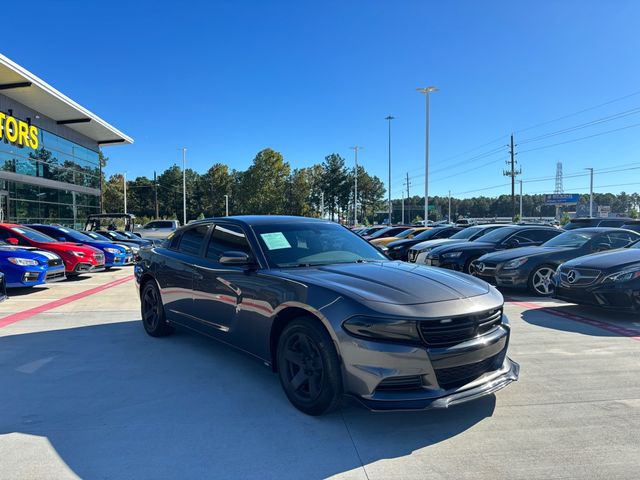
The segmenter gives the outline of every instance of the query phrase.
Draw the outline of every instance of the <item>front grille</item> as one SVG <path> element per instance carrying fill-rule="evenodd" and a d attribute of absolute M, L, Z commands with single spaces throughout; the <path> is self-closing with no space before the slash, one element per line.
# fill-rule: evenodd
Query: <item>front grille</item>
<path fill-rule="evenodd" d="M 494 371 L 500 368 L 504 361 L 506 353 L 506 348 L 503 351 L 493 356 L 479 362 L 449 368 L 435 369 L 436 377 L 441 388 L 446 390 L 458 388 L 478 378 L 488 372 Z"/>
<path fill-rule="evenodd" d="M 494 274 L 496 270 L 496 265 L 483 262 L 474 262 L 472 263 L 474 271 L 481 275 L 485 275 L 489 276 Z"/>
<path fill-rule="evenodd" d="M 48 260 L 48 266 L 50 267 L 54 267 L 59 266 L 63 264 L 63 262 L 61 258 L 56 258 L 58 259 L 52 259 Z"/>
<path fill-rule="evenodd" d="M 402 376 L 386 378 L 380 383 L 376 389 L 378 391 L 401 391 L 416 390 L 422 388 L 422 377 L 418 375 L 414 376 Z"/>
<path fill-rule="evenodd" d="M 582 287 L 591 285 L 597 281 L 601 274 L 600 270 L 580 268 L 564 268 L 559 271 L 561 283 L 566 286 L 578 286 Z"/>
<path fill-rule="evenodd" d="M 424 341 L 428 346 L 445 348 L 475 338 L 488 332 L 502 323 L 502 309 L 499 308 L 473 315 L 430 320 L 424 320 L 419 323 L 420 332 Z"/>
<path fill-rule="evenodd" d="M 46 273 L 45 281 L 49 282 L 64 278 L 65 276 L 65 272 L 62 268 L 62 270 L 56 271 L 50 271 Z"/>

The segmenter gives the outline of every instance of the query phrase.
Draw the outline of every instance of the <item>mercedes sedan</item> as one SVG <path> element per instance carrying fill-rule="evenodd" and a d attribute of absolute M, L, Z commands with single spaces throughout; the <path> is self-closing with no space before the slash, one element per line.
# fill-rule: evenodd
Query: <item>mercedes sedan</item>
<path fill-rule="evenodd" d="M 310 415 L 320 415 L 337 406 L 344 393 L 355 397 L 373 410 L 443 408 L 496 392 L 518 378 L 519 366 L 506 356 L 511 329 L 503 310 L 503 298 L 497 290 L 481 280 L 458 273 L 392 261 L 358 235 L 335 223 L 298 217 L 254 216 L 201 220 L 179 229 L 162 244 L 140 249 L 135 274 L 141 300 L 142 323 L 147 333 L 154 337 L 170 335 L 178 325 L 230 344 L 257 358 L 277 372 L 285 394 L 295 407 Z"/>
<path fill-rule="evenodd" d="M 632 231 L 615 228 L 597 227 L 578 229 L 565 232 L 537 247 L 527 247 L 504 250 L 482 256 L 474 264 L 472 270 L 476 276 L 500 287 L 527 289 L 533 294 L 541 296 L 547 296 L 553 294 L 554 282 L 553 277 L 559 265 L 572 259 L 593 253 L 626 247 L 640 239 L 640 234 Z"/>

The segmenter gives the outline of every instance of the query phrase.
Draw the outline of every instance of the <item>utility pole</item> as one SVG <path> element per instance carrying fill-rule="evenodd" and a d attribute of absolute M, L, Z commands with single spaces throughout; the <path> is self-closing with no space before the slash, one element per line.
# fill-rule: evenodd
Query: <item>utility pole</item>
<path fill-rule="evenodd" d="M 156 171 L 154 171 L 154 194 L 155 214 L 155 218 L 158 219 L 159 217 L 158 193 L 158 189 L 157 176 Z"/>
<path fill-rule="evenodd" d="M 395 117 L 389 115 L 384 119 L 388 121 L 388 187 L 388 225 L 390 226 L 392 223 L 392 212 L 391 189 L 391 122 Z"/>
<path fill-rule="evenodd" d="M 224 195 L 225 199 L 225 216 L 229 217 L 229 204 L 228 199 L 229 201 L 229 196 L 226 194 Z"/>
<path fill-rule="evenodd" d="M 187 149 L 183 147 L 182 149 L 183 165 L 183 225 L 187 224 L 186 201 L 186 151 Z"/>
<path fill-rule="evenodd" d="M 451 223 L 452 223 L 451 218 L 451 192 L 449 189 L 448 196 L 448 222 Z"/>
<path fill-rule="evenodd" d="M 127 179 L 126 181 L 127 172 L 124 172 L 123 174 L 123 178 L 124 198 L 124 212 L 126 215 L 127 211 Z"/>
<path fill-rule="evenodd" d="M 425 94 L 426 107 L 425 138 L 425 189 L 424 226 L 426 227 L 428 223 L 428 210 L 429 202 L 428 198 L 429 190 L 429 120 L 430 98 L 430 94 L 439 90 L 435 87 L 431 86 L 424 88 L 418 88 L 417 90 L 421 93 Z"/>
<path fill-rule="evenodd" d="M 324 218 L 324 192 L 320 192 L 320 218 Z"/>
<path fill-rule="evenodd" d="M 407 209 L 409 220 L 410 222 L 410 207 L 409 203 L 410 193 L 410 182 L 408 172 L 406 174 L 406 180 L 403 184 L 403 186 L 406 186 L 407 200 Z M 402 220 L 402 224 L 405 224 L 404 205 L 404 195 L 403 197 L 403 201 Z"/>
<path fill-rule="evenodd" d="M 590 171 L 590 193 L 589 212 L 589 217 L 593 219 L 593 176 L 594 170 L 595 169 L 591 168 L 584 169 Z"/>
<path fill-rule="evenodd" d="M 515 217 L 516 212 L 515 193 L 515 180 L 516 176 L 522 173 L 521 169 L 516 171 L 515 148 L 514 140 L 514 136 L 512 133 L 510 140 L 510 161 L 506 162 L 509 167 L 510 164 L 510 169 L 503 171 L 503 175 L 511 178 L 511 192 L 512 214 L 512 218 Z"/>
<path fill-rule="evenodd" d="M 357 215 L 358 213 L 357 189 L 358 169 L 358 150 L 365 148 L 357 145 L 349 148 L 354 149 L 355 155 L 355 160 L 354 183 L 354 226 L 357 225 L 358 219 Z"/>

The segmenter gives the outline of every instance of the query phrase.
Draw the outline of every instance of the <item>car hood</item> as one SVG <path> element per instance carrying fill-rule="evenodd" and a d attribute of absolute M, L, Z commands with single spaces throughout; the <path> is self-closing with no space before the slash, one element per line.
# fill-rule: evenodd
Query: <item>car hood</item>
<path fill-rule="evenodd" d="M 614 270 L 623 269 L 631 265 L 640 263 L 640 249 L 636 248 L 624 248 L 600 253 L 596 253 L 578 258 L 565 263 L 563 265 L 570 268 L 589 268 L 603 270 L 616 269 Z"/>
<path fill-rule="evenodd" d="M 366 301 L 406 305 L 447 301 L 483 295 L 489 292 L 489 285 L 473 277 L 446 270 L 399 262 L 379 262 L 381 263 L 341 264 L 280 270 L 280 275 L 305 284 L 311 284 L 325 288 L 329 288 L 343 295 Z"/>
<path fill-rule="evenodd" d="M 457 251 L 470 252 L 486 252 L 495 250 L 497 248 L 495 244 L 478 241 L 472 242 L 465 242 L 447 245 L 440 246 L 430 252 L 430 254 L 437 255 L 441 255 L 444 253 Z"/>
<path fill-rule="evenodd" d="M 36 247 L 22 246 L 4 245 L 0 247 L 0 256 L 7 258 L 14 256 L 18 256 L 24 258 L 33 259 L 45 263 L 49 260 L 61 258 L 57 255 L 43 250 L 37 249 Z"/>
<path fill-rule="evenodd" d="M 504 250 L 487 254 L 479 258 L 480 261 L 488 261 L 497 263 L 501 263 L 524 257 L 528 257 L 543 256 L 553 254 L 560 254 L 564 252 L 570 252 L 578 249 L 570 248 L 559 248 L 538 246 L 538 247 L 533 246 L 531 247 L 523 247 Z"/>
<path fill-rule="evenodd" d="M 399 239 L 401 240 L 396 240 L 389 243 L 386 246 L 390 248 L 402 246 L 407 247 L 411 246 L 419 242 L 420 241 L 418 241 L 414 239 Z"/>
<path fill-rule="evenodd" d="M 420 242 L 413 246 L 413 249 L 419 251 L 428 248 L 434 248 L 445 244 L 462 243 L 466 243 L 464 240 L 447 238 L 449 239 L 442 239 L 428 240 Z"/>

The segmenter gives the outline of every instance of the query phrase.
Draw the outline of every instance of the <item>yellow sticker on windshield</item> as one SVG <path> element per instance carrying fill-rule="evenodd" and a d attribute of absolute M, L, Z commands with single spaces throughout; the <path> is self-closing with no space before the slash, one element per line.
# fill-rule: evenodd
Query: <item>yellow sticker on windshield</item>
<path fill-rule="evenodd" d="M 274 250 L 286 248 L 291 248 L 291 246 L 286 238 L 282 232 L 273 232 L 269 233 L 260 234 L 261 237 L 269 250 Z"/>

